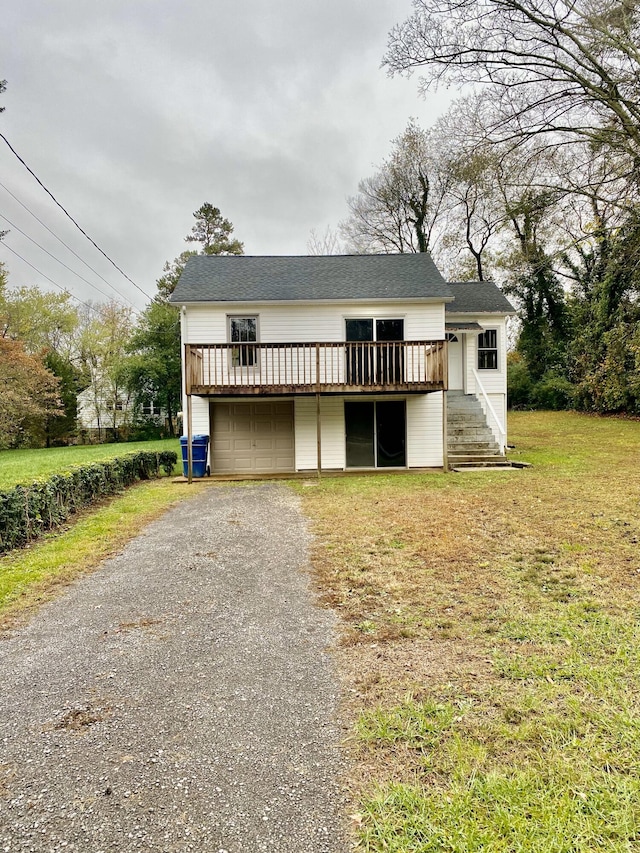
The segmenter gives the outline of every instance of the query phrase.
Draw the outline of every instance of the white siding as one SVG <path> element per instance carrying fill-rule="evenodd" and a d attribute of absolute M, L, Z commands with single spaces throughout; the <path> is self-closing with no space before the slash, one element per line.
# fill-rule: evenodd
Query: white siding
<path fill-rule="evenodd" d="M 254 306 L 228 304 L 222 305 L 191 305 L 187 307 L 183 333 L 183 342 L 199 344 L 228 342 L 227 318 L 231 315 L 258 316 L 258 341 L 268 343 L 307 342 L 332 342 L 345 340 L 345 318 L 405 319 L 405 340 L 423 340 L 442 339 L 444 335 L 444 303 L 413 304 L 400 302 L 395 303 L 348 304 L 266 305 Z"/>
<path fill-rule="evenodd" d="M 210 435 L 209 407 L 209 399 L 196 396 L 192 396 L 192 435 L 205 434 Z"/>
<path fill-rule="evenodd" d="M 506 437 L 507 412 L 506 414 L 506 395 L 488 393 L 487 396 L 503 431 Z M 496 440 L 500 443 L 502 439 L 486 400 L 482 394 L 477 394 L 479 400 L 484 412 L 488 425 L 492 431 Z"/>
<path fill-rule="evenodd" d="M 408 467 L 443 467 L 443 394 L 439 392 L 425 395 L 417 395 L 408 397 L 406 402 L 407 418 L 407 459 Z"/>
<path fill-rule="evenodd" d="M 345 466 L 345 435 L 343 399 L 338 397 L 321 397 L 321 438 L 322 468 L 326 470 L 333 469 L 343 470 Z M 298 471 L 317 469 L 317 406 L 315 397 L 296 397 L 295 402 L 295 466 Z"/>

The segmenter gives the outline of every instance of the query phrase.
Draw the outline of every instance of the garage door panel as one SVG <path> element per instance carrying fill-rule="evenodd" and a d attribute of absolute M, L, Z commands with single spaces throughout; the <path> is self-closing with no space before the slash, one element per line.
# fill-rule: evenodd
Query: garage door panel
<path fill-rule="evenodd" d="M 265 473 L 288 472 L 294 470 L 294 418 L 292 401 L 271 402 L 267 401 L 236 403 L 211 403 L 212 467 L 213 472 L 235 473 Z"/>
<path fill-rule="evenodd" d="M 280 402 L 272 404 L 274 408 L 274 414 L 279 415 L 285 415 L 288 419 L 291 413 L 292 405 L 293 404 L 289 401 L 285 402 Z"/>

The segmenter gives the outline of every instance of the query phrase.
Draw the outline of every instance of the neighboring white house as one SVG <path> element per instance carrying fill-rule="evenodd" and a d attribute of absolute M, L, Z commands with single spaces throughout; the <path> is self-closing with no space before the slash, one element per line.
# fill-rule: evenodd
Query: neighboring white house
<path fill-rule="evenodd" d="M 136 418 L 142 418 L 159 427 L 166 426 L 166 414 L 157 403 L 146 403 L 136 409 L 130 394 L 124 391 L 115 392 L 104 388 L 93 383 L 77 395 L 77 422 L 81 440 L 91 443 L 127 438 L 129 430 Z"/>
<path fill-rule="evenodd" d="M 500 453 L 506 444 L 506 346 L 505 319 L 514 309 L 495 285 L 488 282 L 447 284 L 428 254 L 300 257 L 193 256 L 188 262 L 170 301 L 181 307 L 186 431 L 211 435 L 210 464 L 213 473 L 265 473 L 374 468 L 407 468 L 442 467 L 447 463 L 447 389 L 455 391 L 458 398 L 478 400 Z"/>
<path fill-rule="evenodd" d="M 132 402 L 129 394 L 123 392 L 115 393 L 111 388 L 96 382 L 90 385 L 77 395 L 77 421 L 81 436 L 91 442 L 101 442 L 108 438 L 112 439 L 118 435 L 119 431 L 129 425 L 132 415 Z"/>

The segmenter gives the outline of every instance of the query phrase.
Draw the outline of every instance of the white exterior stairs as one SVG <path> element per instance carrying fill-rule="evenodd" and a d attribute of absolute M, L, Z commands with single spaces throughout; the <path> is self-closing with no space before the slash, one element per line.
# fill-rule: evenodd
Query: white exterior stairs
<path fill-rule="evenodd" d="M 486 420 L 485 414 L 477 396 L 459 391 L 448 391 L 447 396 L 447 447 L 449 468 L 455 471 L 473 468 L 506 468 L 513 467 L 501 450 Z"/>

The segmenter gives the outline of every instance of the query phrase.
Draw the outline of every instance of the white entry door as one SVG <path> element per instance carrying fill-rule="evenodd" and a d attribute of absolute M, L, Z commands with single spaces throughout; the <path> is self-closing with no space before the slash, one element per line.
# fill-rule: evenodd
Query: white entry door
<path fill-rule="evenodd" d="M 463 361 L 463 344 L 462 335 L 448 334 L 448 390 L 464 390 Z"/>

